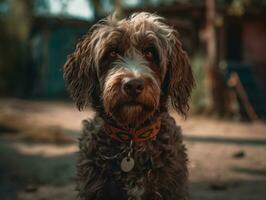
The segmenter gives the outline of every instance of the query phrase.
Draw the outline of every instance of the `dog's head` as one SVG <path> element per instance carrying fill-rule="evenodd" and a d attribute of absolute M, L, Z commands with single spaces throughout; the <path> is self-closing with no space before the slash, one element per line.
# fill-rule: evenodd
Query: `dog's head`
<path fill-rule="evenodd" d="M 118 21 L 112 16 L 92 26 L 90 30 L 77 45 L 75 52 L 69 56 L 64 68 L 64 76 L 68 84 L 71 95 L 76 102 L 79 109 L 82 109 L 88 105 L 97 110 L 101 110 L 107 115 L 114 119 L 117 123 L 125 125 L 134 124 L 141 124 L 150 117 L 158 110 L 165 106 L 169 97 L 174 109 L 183 115 L 185 115 L 188 109 L 188 101 L 192 87 L 194 82 L 190 64 L 186 53 L 183 49 L 179 40 L 177 31 L 164 23 L 161 17 L 149 13 L 141 12 L 143 13 L 132 14 L 129 18 Z"/>

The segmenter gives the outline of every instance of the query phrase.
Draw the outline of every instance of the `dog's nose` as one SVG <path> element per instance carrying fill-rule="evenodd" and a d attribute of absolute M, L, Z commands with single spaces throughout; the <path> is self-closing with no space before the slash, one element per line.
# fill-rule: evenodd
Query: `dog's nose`
<path fill-rule="evenodd" d="M 127 94 L 131 96 L 136 96 L 138 95 L 143 91 L 144 87 L 144 81 L 141 79 L 131 79 L 127 81 L 123 84 L 123 89 L 125 92 Z"/>

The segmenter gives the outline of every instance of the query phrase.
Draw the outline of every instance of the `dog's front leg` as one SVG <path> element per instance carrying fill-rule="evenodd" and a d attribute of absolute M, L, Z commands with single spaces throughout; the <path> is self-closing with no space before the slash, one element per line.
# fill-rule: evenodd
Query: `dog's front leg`
<path fill-rule="evenodd" d="M 165 168 L 152 170 L 148 177 L 147 178 L 145 194 L 143 196 L 142 200 L 188 200 L 188 197 L 186 183 L 187 185 L 185 178 L 181 176 L 182 171 L 176 170 L 170 167 L 163 167 Z"/>
<path fill-rule="evenodd" d="M 105 171 L 94 165 L 92 161 L 87 158 L 88 159 L 84 160 L 80 159 L 80 162 L 78 162 L 77 167 L 77 173 L 78 178 L 77 183 L 78 196 L 78 200 L 105 200 L 104 193 L 104 186 L 106 182 L 106 178 Z"/>
<path fill-rule="evenodd" d="M 83 134 L 80 139 L 79 144 L 80 149 L 79 154 L 79 158 L 77 162 L 77 182 L 78 200 L 104 200 L 104 186 L 107 180 L 106 170 L 101 164 L 101 160 L 95 154 L 97 147 L 96 143 L 96 139 L 94 135 L 87 131 L 85 128 Z M 86 128 L 91 127 L 87 124 Z"/>
<path fill-rule="evenodd" d="M 126 187 L 127 188 L 125 188 L 127 192 L 128 200 L 142 200 L 142 196 L 143 196 L 145 190 L 144 185 L 144 178 L 142 178 L 144 177 L 140 178 L 136 180 L 132 180 L 128 179 L 126 185 L 125 183 Z"/>

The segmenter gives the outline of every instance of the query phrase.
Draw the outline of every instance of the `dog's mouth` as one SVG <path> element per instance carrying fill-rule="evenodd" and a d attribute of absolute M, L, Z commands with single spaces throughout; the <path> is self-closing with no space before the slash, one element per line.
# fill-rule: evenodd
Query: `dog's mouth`
<path fill-rule="evenodd" d="M 118 104 L 116 105 L 115 110 L 125 108 L 135 108 L 139 110 L 142 109 L 140 110 L 146 111 L 150 111 L 154 110 L 154 107 L 151 105 L 149 105 L 146 103 L 135 101 L 126 101 L 128 102 L 124 102 L 120 104 Z"/>
<path fill-rule="evenodd" d="M 137 126 L 144 122 L 147 119 L 153 114 L 156 108 L 152 105 L 145 103 L 137 101 L 126 101 L 122 102 L 117 102 L 117 103 L 113 108 L 110 113 L 111 115 L 115 120 L 118 124 L 122 124 L 124 126 Z"/>
<path fill-rule="evenodd" d="M 146 115 L 149 113 L 153 113 L 156 108 L 152 105 L 150 105 L 147 103 L 136 101 L 123 101 L 125 102 L 120 102 L 115 105 L 112 110 L 112 115 L 121 115 L 121 117 L 125 117 L 125 115 L 135 116 L 142 117 L 144 117 L 141 115 Z"/>

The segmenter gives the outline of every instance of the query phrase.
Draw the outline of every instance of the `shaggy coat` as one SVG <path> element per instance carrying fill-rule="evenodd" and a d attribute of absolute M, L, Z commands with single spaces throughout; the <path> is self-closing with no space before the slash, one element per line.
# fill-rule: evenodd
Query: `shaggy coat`
<path fill-rule="evenodd" d="M 75 52 L 70 55 L 64 67 L 64 76 L 71 94 L 77 105 L 78 109 L 83 110 L 87 105 L 97 111 L 94 119 L 83 122 L 83 133 L 80 139 L 80 149 L 77 167 L 77 180 L 78 200 L 113 200 L 151 200 L 155 199 L 176 200 L 184 200 L 188 198 L 187 180 L 188 176 L 186 150 L 183 144 L 180 127 L 176 126 L 174 119 L 168 113 L 168 104 L 172 106 L 181 115 L 185 116 L 189 107 L 188 102 L 194 81 L 188 57 L 179 40 L 177 31 L 165 23 L 163 17 L 144 12 L 131 15 L 128 19 L 118 20 L 112 16 L 95 24 L 77 45 Z M 137 130 L 149 125 L 157 118 L 161 119 L 160 131 L 155 138 L 141 142 L 134 142 L 132 147 L 133 151 L 132 156 L 136 163 L 132 171 L 126 172 L 122 171 L 120 167 L 121 160 L 129 153 L 129 141 L 118 141 L 108 136 L 103 125 L 108 124 L 126 130 Z"/>

